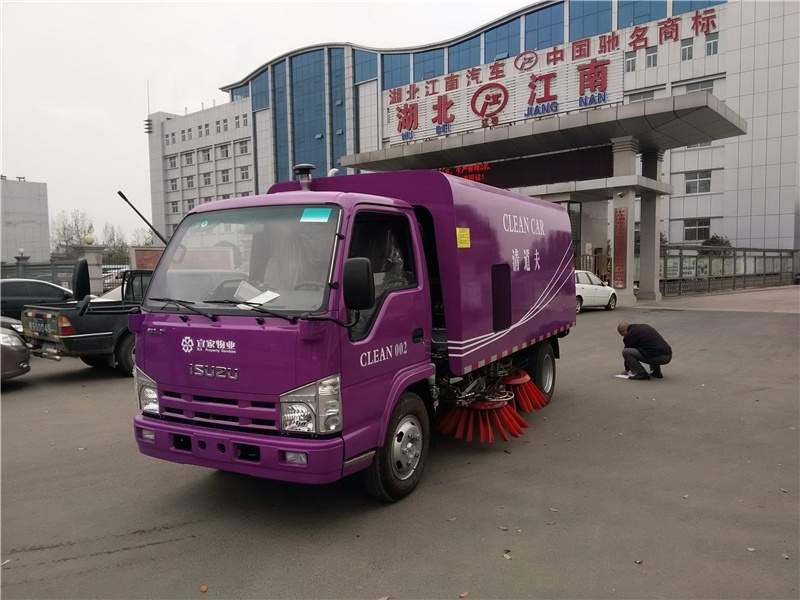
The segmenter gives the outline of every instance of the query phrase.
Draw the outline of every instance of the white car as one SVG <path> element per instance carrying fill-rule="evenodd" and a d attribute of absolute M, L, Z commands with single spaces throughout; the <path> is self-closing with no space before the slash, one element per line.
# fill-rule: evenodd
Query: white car
<path fill-rule="evenodd" d="M 593 272 L 577 270 L 575 272 L 576 298 L 576 313 L 580 313 L 583 308 L 592 307 L 602 307 L 608 310 L 613 310 L 616 308 L 617 298 L 613 288 L 598 278 Z"/>

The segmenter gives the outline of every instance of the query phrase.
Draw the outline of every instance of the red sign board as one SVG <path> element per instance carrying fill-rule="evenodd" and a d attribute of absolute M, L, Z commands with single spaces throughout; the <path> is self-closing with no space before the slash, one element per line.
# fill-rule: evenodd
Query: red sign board
<path fill-rule="evenodd" d="M 613 279 L 615 288 L 626 288 L 626 268 L 627 246 L 627 209 L 623 208 L 616 208 L 614 216 L 614 272 Z"/>

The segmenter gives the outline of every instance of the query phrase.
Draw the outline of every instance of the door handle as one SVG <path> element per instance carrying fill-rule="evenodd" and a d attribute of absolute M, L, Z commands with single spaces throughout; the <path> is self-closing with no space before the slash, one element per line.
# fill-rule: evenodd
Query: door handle
<path fill-rule="evenodd" d="M 421 328 L 416 328 L 412 333 L 412 341 L 413 343 L 417 343 L 422 342 L 423 338 L 423 329 Z"/>

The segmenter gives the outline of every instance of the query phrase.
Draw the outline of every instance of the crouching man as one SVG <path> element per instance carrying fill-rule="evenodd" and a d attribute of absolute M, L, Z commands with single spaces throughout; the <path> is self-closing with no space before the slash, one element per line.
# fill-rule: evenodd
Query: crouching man
<path fill-rule="evenodd" d="M 672 348 L 654 328 L 646 324 L 635 324 L 619 323 L 618 332 L 623 338 L 624 347 L 622 354 L 625 365 L 625 373 L 629 375 L 629 379 L 640 380 L 648 380 L 652 377 L 662 379 L 661 365 L 669 364 L 672 358 Z M 641 363 L 647 363 L 651 369 L 650 375 Z"/>

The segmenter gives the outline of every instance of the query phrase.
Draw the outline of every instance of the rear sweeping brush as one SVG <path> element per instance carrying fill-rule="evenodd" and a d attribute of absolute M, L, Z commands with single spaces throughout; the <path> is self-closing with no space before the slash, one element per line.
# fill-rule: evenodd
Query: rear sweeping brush
<path fill-rule="evenodd" d="M 538 388 L 531 380 L 529 375 L 521 370 L 516 370 L 511 374 L 503 379 L 503 383 L 513 392 L 517 409 L 523 412 L 531 412 L 545 407 L 549 400 Z"/>
<path fill-rule="evenodd" d="M 512 406 L 513 395 L 509 392 L 505 392 L 486 399 L 474 401 L 466 406 L 454 406 L 447 411 L 436 426 L 437 431 L 442 434 L 447 435 L 454 433 L 456 439 L 465 438 L 468 443 L 474 440 L 476 428 L 479 442 L 495 442 L 494 428 L 504 441 L 509 441 L 509 434 L 514 437 L 519 437 L 529 425 Z"/>

